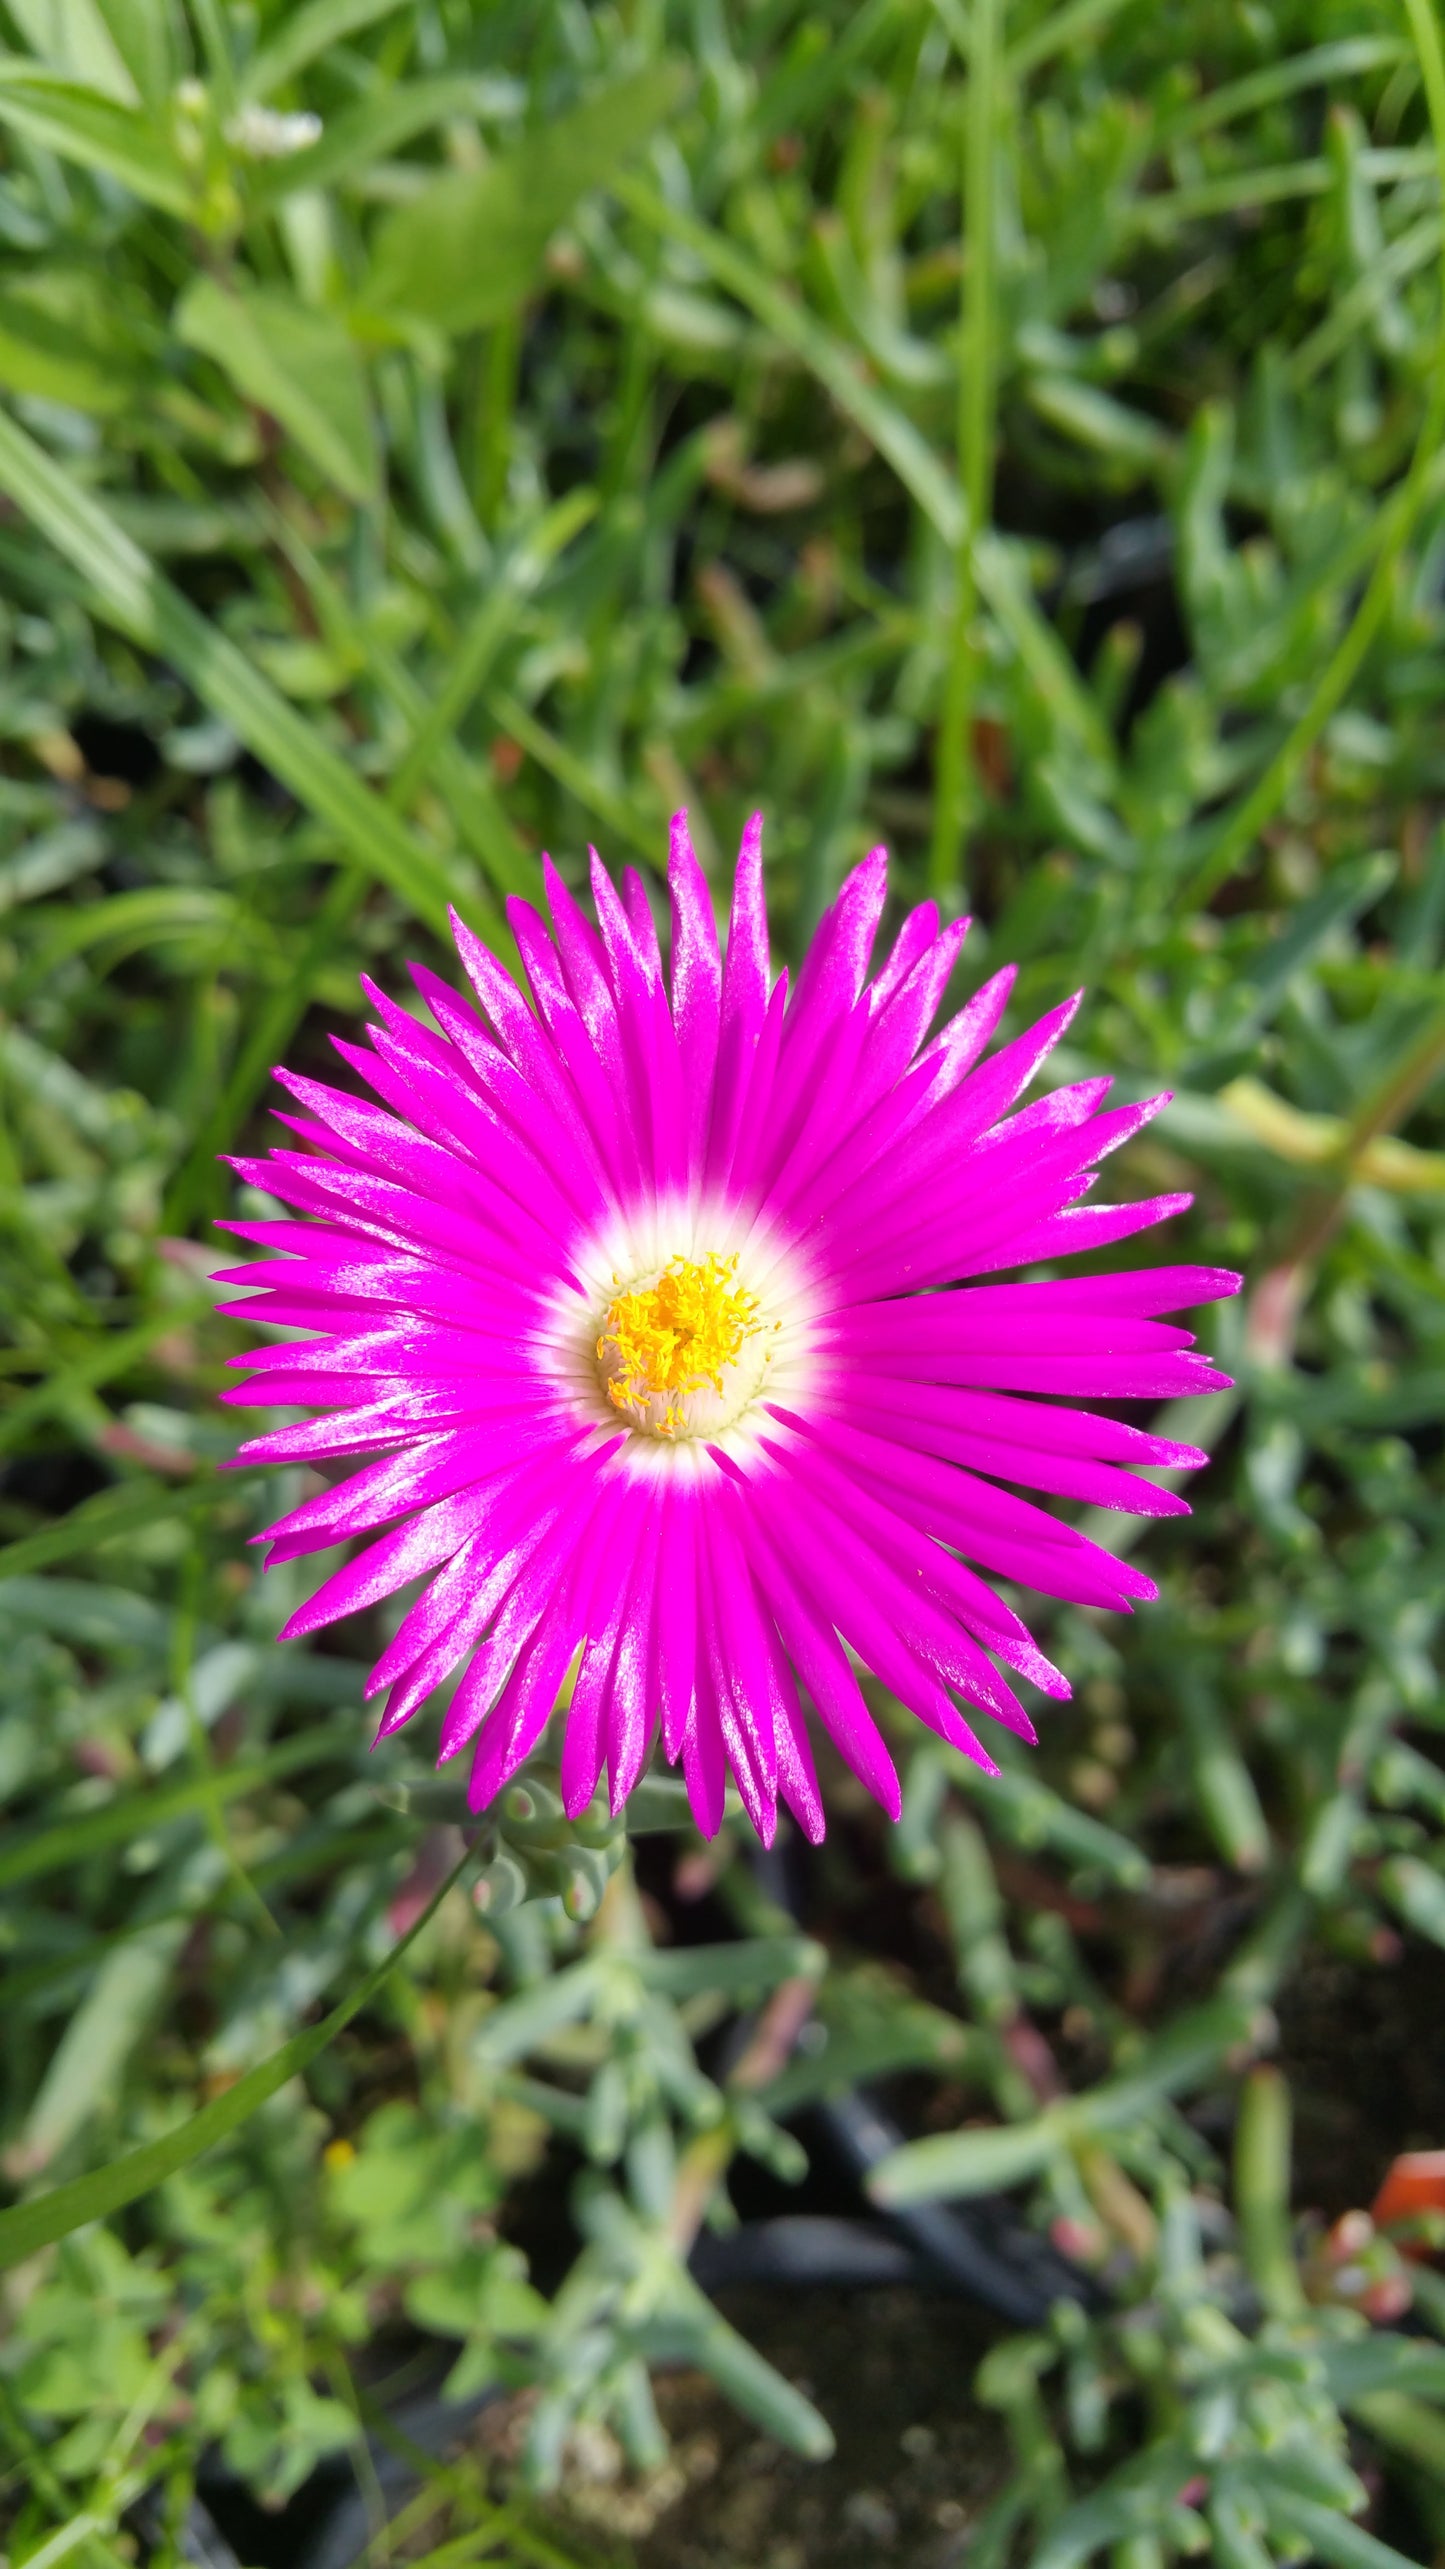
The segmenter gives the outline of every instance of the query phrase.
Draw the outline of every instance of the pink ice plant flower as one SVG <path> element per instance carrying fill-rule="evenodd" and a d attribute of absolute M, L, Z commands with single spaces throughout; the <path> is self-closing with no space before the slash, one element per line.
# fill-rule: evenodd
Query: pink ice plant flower
<path fill-rule="evenodd" d="M 285 1636 L 308 1634 L 425 1580 L 369 1676 L 390 1735 L 451 1677 L 439 1757 L 471 1747 L 470 1807 L 483 1808 L 536 1746 L 575 1664 L 560 1761 L 565 1806 L 580 1813 L 603 1776 L 618 1812 L 659 1737 L 705 1834 L 718 1830 L 729 1774 L 765 1843 L 781 1800 L 815 1842 L 825 1823 L 805 1702 L 843 1760 L 895 1818 L 899 1779 L 859 1678 L 867 1672 L 955 1750 L 991 1769 L 969 1715 L 1036 1737 L 1005 1669 L 1055 1698 L 1070 1690 L 991 1580 L 1122 1612 L 1157 1593 L 1146 1575 L 1005 1484 L 1148 1517 L 1188 1513 L 1181 1499 L 1130 1468 L 1200 1466 L 1204 1454 L 1077 1403 L 1170 1400 L 1227 1384 L 1167 1315 L 1235 1291 L 1235 1275 L 1196 1265 L 1003 1283 L 976 1280 L 1104 1249 L 1187 1206 L 1188 1195 L 1089 1206 L 1095 1168 L 1168 1100 L 1106 1108 L 1107 1078 L 1085 1079 L 1012 1111 L 1076 1010 L 1071 999 L 985 1059 L 1015 975 L 999 971 L 929 1040 L 967 925 L 915 907 L 871 980 L 868 967 L 887 892 L 882 848 L 853 871 L 815 933 L 793 988 L 770 968 L 758 818 L 744 832 L 725 946 L 682 813 L 671 828 L 671 971 L 637 873 L 616 886 L 593 853 L 594 923 L 544 859 L 550 927 L 522 900 L 508 910 L 531 1000 L 464 923 L 453 928 L 475 1005 L 426 968 L 410 967 L 432 1027 L 364 981 L 378 1018 L 367 1047 L 332 1039 L 379 1104 L 278 1070 L 300 1113 L 280 1116 L 306 1147 L 232 1165 L 306 1218 L 225 1225 L 273 1254 L 220 1275 L 247 1295 L 225 1309 L 297 1334 L 243 1358 L 251 1377 L 225 1399 L 322 1413 L 251 1440 L 237 1459 L 270 1465 L 372 1458 L 269 1528 L 271 1563 L 371 1537 L 287 1622 Z"/>

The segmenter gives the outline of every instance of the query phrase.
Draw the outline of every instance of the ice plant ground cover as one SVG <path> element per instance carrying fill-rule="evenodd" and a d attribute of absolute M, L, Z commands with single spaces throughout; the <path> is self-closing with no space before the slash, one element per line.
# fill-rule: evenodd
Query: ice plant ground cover
<path fill-rule="evenodd" d="M 646 885 L 629 869 L 620 891 L 593 852 L 594 925 L 544 857 L 551 929 L 521 900 L 507 907 L 533 1004 L 459 920 L 453 932 L 481 1013 L 426 967 L 411 967 L 430 1029 L 369 982 L 369 1048 L 335 1040 L 379 1105 L 280 1071 L 302 1113 L 279 1116 L 312 1150 L 235 1161 L 238 1173 L 313 1219 L 224 1224 L 277 1256 L 218 1274 L 249 1293 L 223 1309 L 288 1331 L 226 1400 L 327 1412 L 248 1441 L 236 1459 L 254 1466 L 377 1457 L 269 1527 L 270 1559 L 287 1562 L 403 1520 L 322 1581 L 282 1635 L 306 1635 L 428 1576 L 368 1679 L 389 1737 L 459 1670 L 441 1725 L 442 1762 L 474 1741 L 469 1802 L 485 1809 L 536 1746 L 575 1658 L 560 1764 L 565 1809 L 577 1818 L 606 1774 L 615 1817 L 660 1735 L 705 1837 L 720 1829 L 729 1774 L 766 1845 L 782 1801 L 815 1843 L 825 1820 L 803 1698 L 843 1759 L 896 1821 L 898 1773 L 842 1644 L 938 1736 L 991 1773 L 998 1771 L 955 1699 L 1032 1742 L 1034 1725 L 995 1660 L 1056 1699 L 1070 1688 L 984 1573 L 1081 1605 L 1129 1610 L 1155 1583 L 1004 1483 L 1147 1517 L 1188 1512 L 1139 1467 L 1199 1468 L 1203 1453 L 1064 1400 L 1164 1400 L 1230 1387 L 1166 1315 L 1236 1291 L 1238 1275 L 1185 1265 L 1000 1284 L 977 1279 L 1102 1250 L 1188 1207 L 1188 1195 L 1087 1205 L 1099 1166 L 1168 1100 L 1107 1108 L 1107 1075 L 1017 1104 L 1076 1013 L 1073 998 L 990 1054 L 1017 975 L 1005 966 L 931 1034 L 969 925 L 919 904 L 869 977 L 887 894 L 887 854 L 876 848 L 846 880 L 803 956 L 795 993 L 770 971 L 760 815 L 745 830 L 722 957 L 709 892 L 681 813 L 671 827 L 669 980 Z"/>
<path fill-rule="evenodd" d="M 1440 2277 L 1369 2221 L 1390 2158 L 1444 2141 L 1445 1769 L 1439 1610 L 1445 1594 L 1445 847 L 1440 25 L 1429 0 L 764 0 L 760 3 L 17 0 L 0 71 L 0 2546 L 18 2568 L 171 2569 L 216 2542 L 187 2513 L 199 2489 L 248 2569 L 293 2562 L 325 2481 L 390 2477 L 366 2431 L 422 2376 L 500 2395 L 486 2449 L 427 2467 L 392 2558 L 758 2569 L 1050 2569 L 1432 2562 L 1445 2546 Z M 989 1650 L 1039 1722 L 1035 1747 L 946 1688 L 995 1760 L 990 1774 L 850 1657 L 902 1794 L 891 1822 L 807 1711 L 829 1831 L 815 1849 L 782 1803 L 770 1854 L 733 1800 L 706 1841 L 660 1748 L 614 1821 L 606 1787 L 570 1822 L 548 1738 L 478 1819 L 461 1759 L 435 1775 L 436 1705 L 373 1747 L 364 1691 L 418 1587 L 285 1644 L 276 1629 L 344 1556 L 261 1563 L 251 1538 L 318 1492 L 304 1463 L 230 1468 L 252 1415 L 216 1403 L 255 1328 L 215 1313 L 213 1217 L 315 1222 L 223 1164 L 266 1152 L 272 1064 L 341 1088 L 328 1035 L 360 1032 L 359 973 L 422 1029 L 405 955 L 468 1000 L 447 907 L 516 972 L 507 898 L 545 906 L 543 847 L 584 906 L 588 839 L 643 877 L 665 950 L 668 816 L 685 805 L 720 926 L 746 817 L 763 806 L 769 943 L 795 979 L 849 871 L 887 842 L 891 906 L 973 912 L 946 1009 L 1018 963 L 999 1047 L 1088 986 L 1042 1077 L 1116 1081 L 1104 1113 L 1173 1091 L 1082 1202 L 1193 1194 L 1166 1231 L 1040 1268 L 1060 1278 L 1163 1257 L 1242 1271 L 1203 1340 L 1235 1385 L 1180 1402 L 1053 1394 L 1209 1451 L 1182 1515 L 1144 1517 L 980 1472 L 1156 1584 L 1132 1615 L 1073 1601 L 978 1563 L 1074 1690 L 1052 1702 Z M 938 2295 L 765 2292 L 735 2303 L 717 2281 L 763 2249 L 752 2215 L 846 2210 L 823 2133 L 860 2130 L 859 2098 L 907 2136 L 855 2214 L 956 2200 L 1016 2263 L 1067 2256 L 1092 2297 L 1007 2328 Z M 766 1345 L 731 1252 L 658 1242 L 657 1268 L 596 1278 L 607 1433 L 661 1424 Z M 923 1293 L 962 1304 L 1006 1270 Z"/>

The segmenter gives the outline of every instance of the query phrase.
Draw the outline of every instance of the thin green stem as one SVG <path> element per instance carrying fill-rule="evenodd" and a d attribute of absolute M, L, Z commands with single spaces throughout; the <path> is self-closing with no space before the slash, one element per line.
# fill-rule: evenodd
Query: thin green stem
<path fill-rule="evenodd" d="M 437 695 L 415 726 L 410 745 L 394 770 L 386 799 L 404 811 L 433 770 L 439 749 L 453 739 L 515 627 L 523 603 L 532 593 L 550 565 L 595 514 L 596 502 L 592 491 L 582 488 L 555 505 L 500 564 L 473 617 L 458 640 L 448 673 Z M 520 889 L 525 878 L 504 885 L 504 890 Z"/>
<path fill-rule="evenodd" d="M 220 1784 L 211 1741 L 201 1716 L 193 1684 L 199 1593 L 205 1570 L 205 1552 L 194 1540 L 185 1556 L 180 1597 L 172 1629 L 171 1659 L 172 1686 L 185 1715 L 192 1774 L 197 1783 Z M 208 1834 L 244 1907 L 268 1937 L 278 1937 L 282 1931 L 243 1863 L 234 1843 L 221 1792 L 217 1789 L 209 1793 L 202 1806 Z"/>
<path fill-rule="evenodd" d="M 1263 206 L 1327 195 L 1332 184 L 1330 163 L 1321 155 L 1309 159 L 1235 171 L 1174 189 L 1136 196 L 1131 211 L 1132 228 L 1143 238 L 1166 242 L 1186 225 Z M 1361 180 L 1380 187 L 1429 175 L 1434 161 L 1429 146 L 1367 149 L 1359 155 L 1358 174 Z"/>
<path fill-rule="evenodd" d="M 1445 1065 L 1445 1011 L 1437 1011 L 1402 1061 L 1367 1098 L 1349 1124 L 1328 1182 L 1309 1190 L 1298 1207 L 1277 1256 L 1270 1261 L 1266 1277 L 1293 1278 L 1289 1307 L 1296 1308 L 1307 1282 L 1304 1272 L 1328 1245 L 1342 1219 L 1362 1154 L 1373 1140 L 1394 1131 L 1426 1093 Z"/>
<path fill-rule="evenodd" d="M 1382 66 L 1392 66 L 1409 58 L 1409 48 L 1397 37 L 1369 35 L 1348 37 L 1321 44 L 1198 95 L 1163 120 L 1157 138 L 1169 147 L 1184 139 L 1193 140 L 1233 120 L 1272 105 L 1299 90 L 1336 79 L 1351 79 Z"/>
<path fill-rule="evenodd" d="M 216 0 L 193 0 L 193 12 L 200 36 L 210 86 L 223 116 L 230 113 L 235 103 L 235 75 L 226 26 Z"/>
<path fill-rule="evenodd" d="M 1354 1162 L 1373 1139 L 1395 1129 L 1427 1091 L 1445 1065 L 1445 1008 L 1434 1014 L 1406 1055 L 1361 1107 L 1351 1124 L 1345 1154 L 1347 1162 Z"/>
<path fill-rule="evenodd" d="M 972 729 L 979 668 L 977 543 L 991 516 L 994 469 L 997 367 L 994 198 L 1002 66 L 1001 47 L 1003 0 L 975 0 L 971 16 L 963 182 L 965 249 L 962 286 L 957 443 L 965 520 L 957 543 L 954 618 L 941 724 L 929 882 L 936 895 L 957 885 L 967 830 L 977 808 L 977 782 L 972 753 Z"/>
<path fill-rule="evenodd" d="M 511 454 L 511 439 L 520 367 L 522 336 L 520 318 L 513 313 L 496 324 L 486 339 L 480 370 L 480 397 L 475 446 L 474 505 L 478 521 L 487 533 L 494 533 L 505 497 Z"/>
<path fill-rule="evenodd" d="M 1234 2199 L 1245 2266 L 1267 2312 L 1279 2318 L 1296 2317 L 1306 2308 L 1290 2233 L 1291 2102 L 1287 2084 L 1278 2069 L 1263 2065 L 1253 2070 L 1244 2085 L 1235 2137 L 1234 2162 Z"/>

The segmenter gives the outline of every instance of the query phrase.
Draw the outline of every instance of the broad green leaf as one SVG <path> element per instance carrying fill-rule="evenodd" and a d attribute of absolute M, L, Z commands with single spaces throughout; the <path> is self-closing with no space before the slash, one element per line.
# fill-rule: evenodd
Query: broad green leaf
<path fill-rule="evenodd" d="M 103 22 L 114 50 L 121 58 L 134 92 L 153 107 L 168 95 L 175 76 L 172 27 L 168 0 L 93 0 L 96 13 Z M 94 72 L 86 75 L 94 81 L 98 80 Z"/>
<path fill-rule="evenodd" d="M 165 130 L 154 118 L 93 88 L 38 71 L 32 66 L 13 60 L 0 62 L 0 119 L 35 142 L 118 181 L 144 200 L 184 220 L 194 209 L 195 193 L 188 173 Z"/>
<path fill-rule="evenodd" d="M 170 585 L 95 498 L 12 419 L 0 415 L 0 485 L 85 579 L 98 613 L 135 641 L 182 669 L 199 699 L 224 720 L 296 798 L 332 827 L 351 856 L 444 935 L 448 900 L 467 897 L 468 881 L 455 882 L 437 859 L 238 650 Z"/>
<path fill-rule="evenodd" d="M 296 2036 L 173 2131 L 81 2179 L 0 2213 L 0 2269 L 8 2268 L 87 2223 L 102 2218 L 139 2198 L 239 2129 L 279 2089 L 301 2074 L 375 1995 L 403 1955 L 431 1921 L 470 1860 L 466 1854 L 391 1953 L 319 2025 Z"/>
<path fill-rule="evenodd" d="M 9 390 L 63 403 L 79 410 L 104 415 L 125 408 L 136 400 L 135 368 L 129 353 L 103 325 L 103 302 L 94 277 L 38 270 L 34 275 L 9 278 L 0 293 L 0 384 Z"/>
<path fill-rule="evenodd" d="M 133 76 L 128 52 L 113 22 L 116 0 L 9 0 L 9 12 L 37 60 L 51 71 L 127 105 L 135 105 L 142 86 Z M 137 5 L 137 0 L 119 0 L 123 12 Z"/>
<path fill-rule="evenodd" d="M 103 831 L 91 821 L 66 821 L 30 840 L 13 856 L 0 863 L 0 915 L 93 873 L 106 861 L 109 843 Z"/>
<path fill-rule="evenodd" d="M 1428 2338 L 1408 2337 L 1375 2329 L 1367 2336 L 1331 2344 L 1322 2356 L 1331 2395 L 1344 2406 L 1383 2388 L 1424 2394 L 1437 2402 L 1445 2401 L 1445 2347 Z"/>
<path fill-rule="evenodd" d="M 619 162 L 649 137 L 681 95 L 684 77 L 679 65 L 661 64 L 621 80 L 529 136 L 516 149 L 475 171 L 451 171 L 390 217 L 381 230 L 372 271 L 360 294 L 363 307 L 401 331 L 423 324 L 453 333 L 495 322 L 522 302 L 534 281 L 549 239 L 584 194 L 609 180 Z"/>
<path fill-rule="evenodd" d="M 273 289 L 227 289 L 203 275 L 185 293 L 174 319 L 179 338 L 218 361 L 244 398 L 274 416 L 343 495 L 364 504 L 377 493 L 378 461 L 364 368 L 344 326 L 337 318 Z"/>
<path fill-rule="evenodd" d="M 64 2148 L 97 2109 L 114 2095 L 126 2064 L 160 2003 L 177 1953 L 189 1929 L 186 1919 L 174 1919 L 148 1926 L 107 1955 L 80 2006 L 70 2018 L 33 2101 L 10 2162 L 12 2169 L 37 2174 Z"/>
<path fill-rule="evenodd" d="M 159 1650 L 170 1632 L 170 1617 L 164 1607 L 135 1589 L 83 1579 L 43 1579 L 23 1575 L 6 1579 L 0 1590 L 0 1610 L 9 1635 L 32 1631 L 63 1637 L 70 1647 L 102 1652 Z"/>
<path fill-rule="evenodd" d="M 305 0 L 305 4 L 288 15 L 276 36 L 255 57 L 239 84 L 243 101 L 264 101 L 316 58 L 394 12 L 402 0 Z"/>
<path fill-rule="evenodd" d="M 71 409 L 105 414 L 134 402 L 139 385 L 139 337 L 129 303 L 123 309 L 95 269 L 56 266 L 10 273 L 0 289 L 0 383 L 16 393 L 37 393 L 46 401 L 64 401 Z"/>

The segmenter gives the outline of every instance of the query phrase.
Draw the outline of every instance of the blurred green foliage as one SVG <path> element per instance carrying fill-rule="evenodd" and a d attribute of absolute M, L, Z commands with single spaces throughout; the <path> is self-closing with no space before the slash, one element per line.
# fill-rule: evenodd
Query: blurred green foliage
<path fill-rule="evenodd" d="M 1445 76 L 1429 0 L 1010 0 L 496 0 L 8 0 L 0 65 L 0 1706 L 3 2169 L 16 2197 L 0 2373 L 0 2516 L 11 2561 L 176 2559 L 203 2455 L 276 2502 L 363 2430 L 430 2341 L 456 2393 L 524 2388 L 530 2477 L 555 2483 L 577 2422 L 605 2420 L 639 2469 L 662 2449 L 649 2374 L 681 2358 L 797 2451 L 826 2452 L 827 2423 L 719 2317 L 686 2268 L 739 2152 L 797 2179 L 799 2111 L 859 2078 L 896 2082 L 919 2134 L 874 2179 L 892 2203 L 1010 2187 L 1095 2276 L 1101 2300 L 991 2354 L 979 2395 L 1005 2418 L 1016 2462 L 968 2557 L 1148 2569 L 1176 2554 L 1379 2569 L 1400 2556 L 1359 2512 L 1425 2558 L 1445 2540 L 1441 2286 L 1376 2238 L 1360 2271 L 1291 2232 L 1285 2089 L 1250 2072 L 1231 2191 L 1215 2151 L 1241 2076 L 1322 1954 L 1374 1971 L 1445 1941 L 1445 1781 L 1438 1657 L 1445 1393 L 1445 839 L 1445 332 L 1440 285 Z M 1195 1189 L 1190 1244 L 1247 1271 L 1244 1303 L 1210 1328 L 1239 1385 L 1185 1425 L 1217 1452 L 1190 1521 L 1138 1529 L 1163 1600 L 1125 1625 L 1056 1610 L 1046 1638 L 1078 1688 L 1039 1751 L 986 1782 L 874 1700 L 912 1764 L 893 1835 L 833 1776 L 834 1837 L 798 1876 L 805 1929 L 770 1905 L 732 1823 L 706 1859 L 658 1786 L 638 1864 L 602 1817 L 567 1831 L 539 1770 L 404 1955 L 382 1969 L 464 1852 L 417 1746 L 367 1754 L 356 1656 L 275 1645 L 299 1571 L 253 1580 L 245 1540 L 290 1490 L 218 1473 L 234 1439 L 213 1398 L 239 1331 L 212 1318 L 207 1220 L 232 1202 L 217 1153 L 258 1132 L 267 1069 L 357 1010 L 359 967 L 399 989 L 404 952 L 436 962 L 447 900 L 508 951 L 499 902 L 586 845 L 658 868 L 680 802 L 719 886 L 744 814 L 763 804 L 777 950 L 794 955 L 848 864 L 886 837 L 897 890 L 975 911 L 957 994 L 1016 957 L 1020 1016 L 1091 985 L 1062 1073 L 1176 1093 L 1118 1183 Z M 548 2300 L 507 2237 L 519 2193 L 575 2172 L 573 2265 Z M 557 2560 L 563 2536 L 452 2472 L 443 2493 L 474 2555 Z"/>

